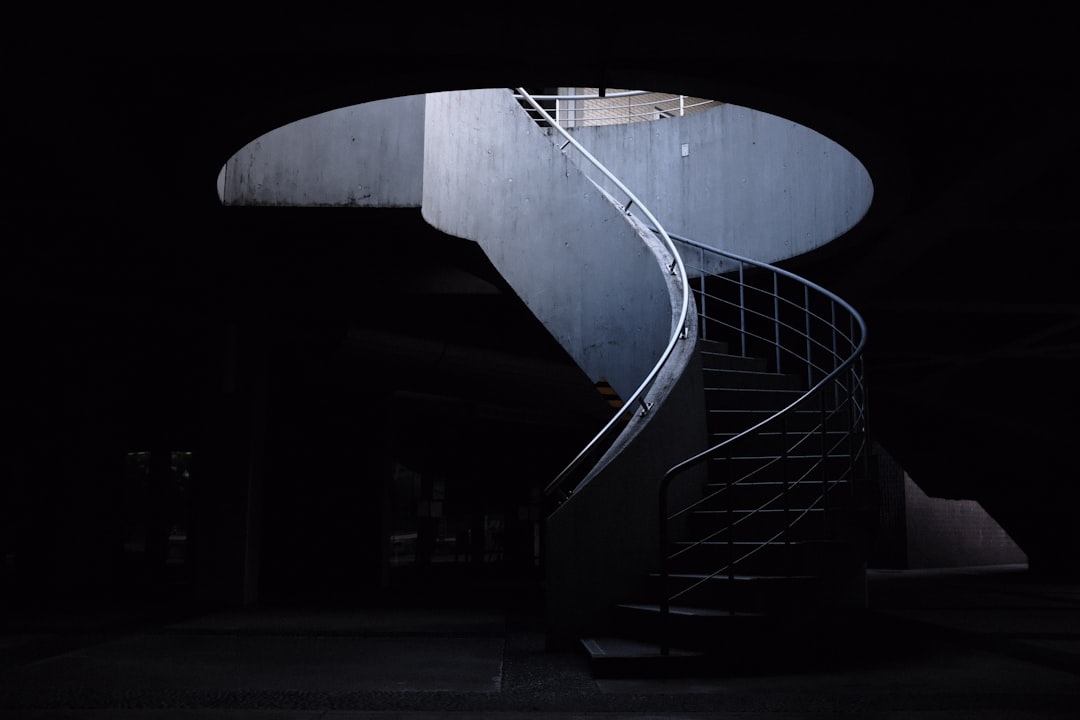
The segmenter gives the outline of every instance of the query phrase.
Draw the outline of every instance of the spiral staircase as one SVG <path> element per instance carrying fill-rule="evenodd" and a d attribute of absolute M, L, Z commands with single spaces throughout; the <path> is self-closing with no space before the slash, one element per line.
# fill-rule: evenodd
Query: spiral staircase
<path fill-rule="evenodd" d="M 622 208 L 664 239 L 671 250 L 670 270 L 692 289 L 692 322 L 676 321 L 671 343 L 694 341 L 697 360 L 687 372 L 701 368 L 708 446 L 671 467 L 658 485 L 656 563 L 644 570 L 639 592 L 613 605 L 594 633 L 580 639 L 597 676 L 679 674 L 718 670 L 773 669 L 802 656 L 808 640 L 843 609 L 862 606 L 869 461 L 866 394 L 861 362 L 867 327 L 856 310 L 831 292 L 780 268 L 711 248 L 690 238 L 668 234 L 630 189 L 620 186 L 628 199 Z M 546 490 L 560 502 L 573 502 L 578 482 L 627 425 L 615 417 Z M 518 88 L 523 106 L 562 136 L 561 149 L 574 146 L 593 168 L 620 183 L 532 97 Z M 668 351 L 627 402 L 643 415 L 653 411 L 649 396 L 660 367 L 672 357 Z"/>
<path fill-rule="evenodd" d="M 562 100 L 517 88 L 437 94 L 380 105 L 401 126 L 404 111 L 423 135 L 422 192 L 415 198 L 427 223 L 442 233 L 475 241 L 508 287 L 548 330 L 590 379 L 611 377 L 622 392 L 618 409 L 546 487 L 545 565 L 549 642 L 584 647 L 597 675 L 696 671 L 730 662 L 733 638 L 769 635 L 770 659 L 780 639 L 802 638 L 837 610 L 863 604 L 864 526 L 869 459 L 862 357 L 867 332 L 860 314 L 834 293 L 780 267 L 722 250 L 696 238 L 670 233 L 642 200 L 563 125 L 568 117 L 548 112 Z M 587 111 L 589 96 L 577 90 L 570 101 L 572 124 L 624 124 L 712 109 L 717 103 L 626 91 L 609 116 Z M 761 644 L 740 643 L 739 664 L 748 664 L 747 649 Z M 618 267 L 620 272 L 591 270 L 601 263 Z M 546 196 L 540 187 L 546 183 L 558 186 Z"/>

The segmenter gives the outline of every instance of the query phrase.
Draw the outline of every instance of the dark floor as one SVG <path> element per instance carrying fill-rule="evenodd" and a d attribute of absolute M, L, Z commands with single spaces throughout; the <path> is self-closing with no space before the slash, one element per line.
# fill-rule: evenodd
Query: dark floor
<path fill-rule="evenodd" d="M 108 616 L 43 615 L 6 618 L 0 638 L 0 718 L 229 719 L 357 718 L 415 720 L 452 716 L 505 720 L 517 718 L 738 718 L 742 720 L 841 717 L 847 719 L 1077 718 L 1080 705 L 1080 582 L 1037 578 L 1020 565 L 928 571 L 870 571 L 870 612 L 851 625 L 847 635 L 799 670 L 659 679 L 597 679 L 591 675 L 584 652 L 546 650 L 542 623 L 531 612 L 457 605 L 432 611 L 419 604 L 365 608 L 260 605 L 249 609 L 135 624 L 114 624 Z"/>

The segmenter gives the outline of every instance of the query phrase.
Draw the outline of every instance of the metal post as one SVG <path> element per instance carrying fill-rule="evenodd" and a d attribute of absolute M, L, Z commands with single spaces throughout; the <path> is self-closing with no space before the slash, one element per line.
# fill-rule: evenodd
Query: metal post
<path fill-rule="evenodd" d="M 813 373 L 812 351 L 811 334 L 811 313 L 809 293 L 809 288 L 804 285 L 804 305 L 806 360 L 807 386 L 808 389 L 814 386 Z"/>
<path fill-rule="evenodd" d="M 739 292 L 740 322 L 741 356 L 747 357 L 747 336 L 746 319 L 745 296 L 745 278 L 744 274 L 745 268 L 745 263 L 739 262 Z"/>
<path fill-rule="evenodd" d="M 779 280 L 779 276 L 774 271 L 773 276 L 773 294 L 774 316 L 774 340 L 776 364 L 776 372 L 781 373 L 781 350 L 780 327 L 779 292 L 778 286 Z"/>
<path fill-rule="evenodd" d="M 708 335 L 707 328 L 709 324 L 706 309 L 706 300 L 707 300 L 705 279 L 706 275 L 704 250 L 699 247 L 699 277 L 700 299 L 700 308 L 699 313 L 700 317 L 699 328 L 699 333 L 702 339 L 708 339 Z"/>
<path fill-rule="evenodd" d="M 824 390 L 819 394 L 820 412 L 821 461 L 821 477 L 822 487 L 821 491 L 823 514 L 823 529 L 828 538 L 829 526 L 829 512 L 828 508 L 829 476 L 828 460 L 829 456 L 828 439 L 828 414 L 826 404 L 826 394 Z"/>
<path fill-rule="evenodd" d="M 788 418 L 786 414 L 782 419 L 781 430 L 782 453 L 781 460 L 781 471 L 784 529 L 783 537 L 784 547 L 784 562 L 785 572 L 788 576 L 792 576 L 792 568 L 790 538 L 791 534 L 791 514 L 789 489 L 790 481 L 790 457 L 788 439 Z"/>
<path fill-rule="evenodd" d="M 665 476 L 661 482 L 658 504 L 658 512 L 660 588 L 659 608 L 660 612 L 660 651 L 662 655 L 668 655 L 670 651 L 670 644 L 668 634 L 668 619 L 670 612 L 670 607 L 668 587 L 669 583 L 668 551 L 669 545 L 669 535 L 667 511 L 668 504 L 667 491 L 670 480 L 670 476 Z"/>

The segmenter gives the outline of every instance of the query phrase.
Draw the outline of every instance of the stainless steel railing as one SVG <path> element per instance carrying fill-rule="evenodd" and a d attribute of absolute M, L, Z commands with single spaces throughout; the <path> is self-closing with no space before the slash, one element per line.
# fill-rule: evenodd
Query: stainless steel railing
<path fill-rule="evenodd" d="M 648 412 L 652 405 L 648 398 L 648 393 L 680 340 L 685 339 L 688 315 L 690 311 L 690 298 L 686 271 L 678 250 L 672 239 L 644 204 L 616 177 L 555 121 L 539 102 L 522 88 L 518 87 L 516 97 L 530 106 L 535 114 L 561 134 L 567 142 L 563 148 L 570 146 L 584 157 L 586 161 L 615 185 L 627 198 L 623 208 L 627 213 L 632 206 L 651 223 L 654 231 L 662 240 L 670 253 L 667 263 L 668 270 L 676 276 L 681 292 L 678 317 L 673 324 L 673 331 L 667 344 L 656 363 L 639 385 L 623 402 L 626 408 L 639 407 L 642 413 Z M 624 410 L 619 410 L 604 426 L 599 432 L 544 489 L 545 494 L 560 496 L 564 500 L 571 495 L 582 478 L 575 474 L 585 462 L 611 443 L 621 429 Z"/>
<path fill-rule="evenodd" d="M 670 468 L 661 481 L 658 497 L 660 610 L 665 619 L 671 612 L 671 604 L 717 576 L 734 580 L 740 565 L 773 542 L 788 542 L 788 531 L 810 513 L 822 514 L 821 538 L 840 537 L 851 528 L 827 525 L 830 508 L 857 506 L 854 495 L 868 476 L 867 392 L 861 363 L 866 342 L 866 323 L 854 308 L 830 291 L 783 269 L 708 247 L 687 238 L 671 236 L 685 245 L 683 254 L 695 279 L 694 291 L 700 336 L 734 342 L 737 356 L 765 358 L 773 372 L 799 375 L 808 389 L 787 406 Z M 698 538 L 684 528 L 679 550 L 673 550 L 671 525 L 701 507 L 718 507 L 717 497 L 738 485 L 766 476 L 779 479 L 779 491 L 756 507 L 727 510 L 726 521 Z M 670 508 L 672 483 L 692 468 L 714 460 L 734 468 L 736 459 L 743 460 L 738 474 L 711 485 L 711 492 L 676 510 Z M 708 544 L 714 564 L 696 573 L 676 589 L 672 582 L 671 562 Z M 770 537 L 747 544 L 739 544 L 739 525 L 766 511 L 781 517 Z M 793 489 L 800 485 L 814 489 L 818 494 L 795 509 L 787 502 Z M 759 449 L 766 434 L 773 442 L 773 449 L 765 454 Z M 660 649 L 668 653 L 666 638 Z"/>

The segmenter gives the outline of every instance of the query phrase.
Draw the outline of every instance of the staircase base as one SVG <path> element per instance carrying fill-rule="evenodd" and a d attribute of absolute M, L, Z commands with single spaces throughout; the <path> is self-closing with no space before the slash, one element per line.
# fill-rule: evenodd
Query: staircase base
<path fill-rule="evenodd" d="M 597 678 L 630 678 L 685 677 L 713 673 L 713 659 L 702 652 L 673 648 L 665 655 L 657 643 L 613 636 L 582 638 L 581 645 L 588 655 L 593 676 Z"/>

